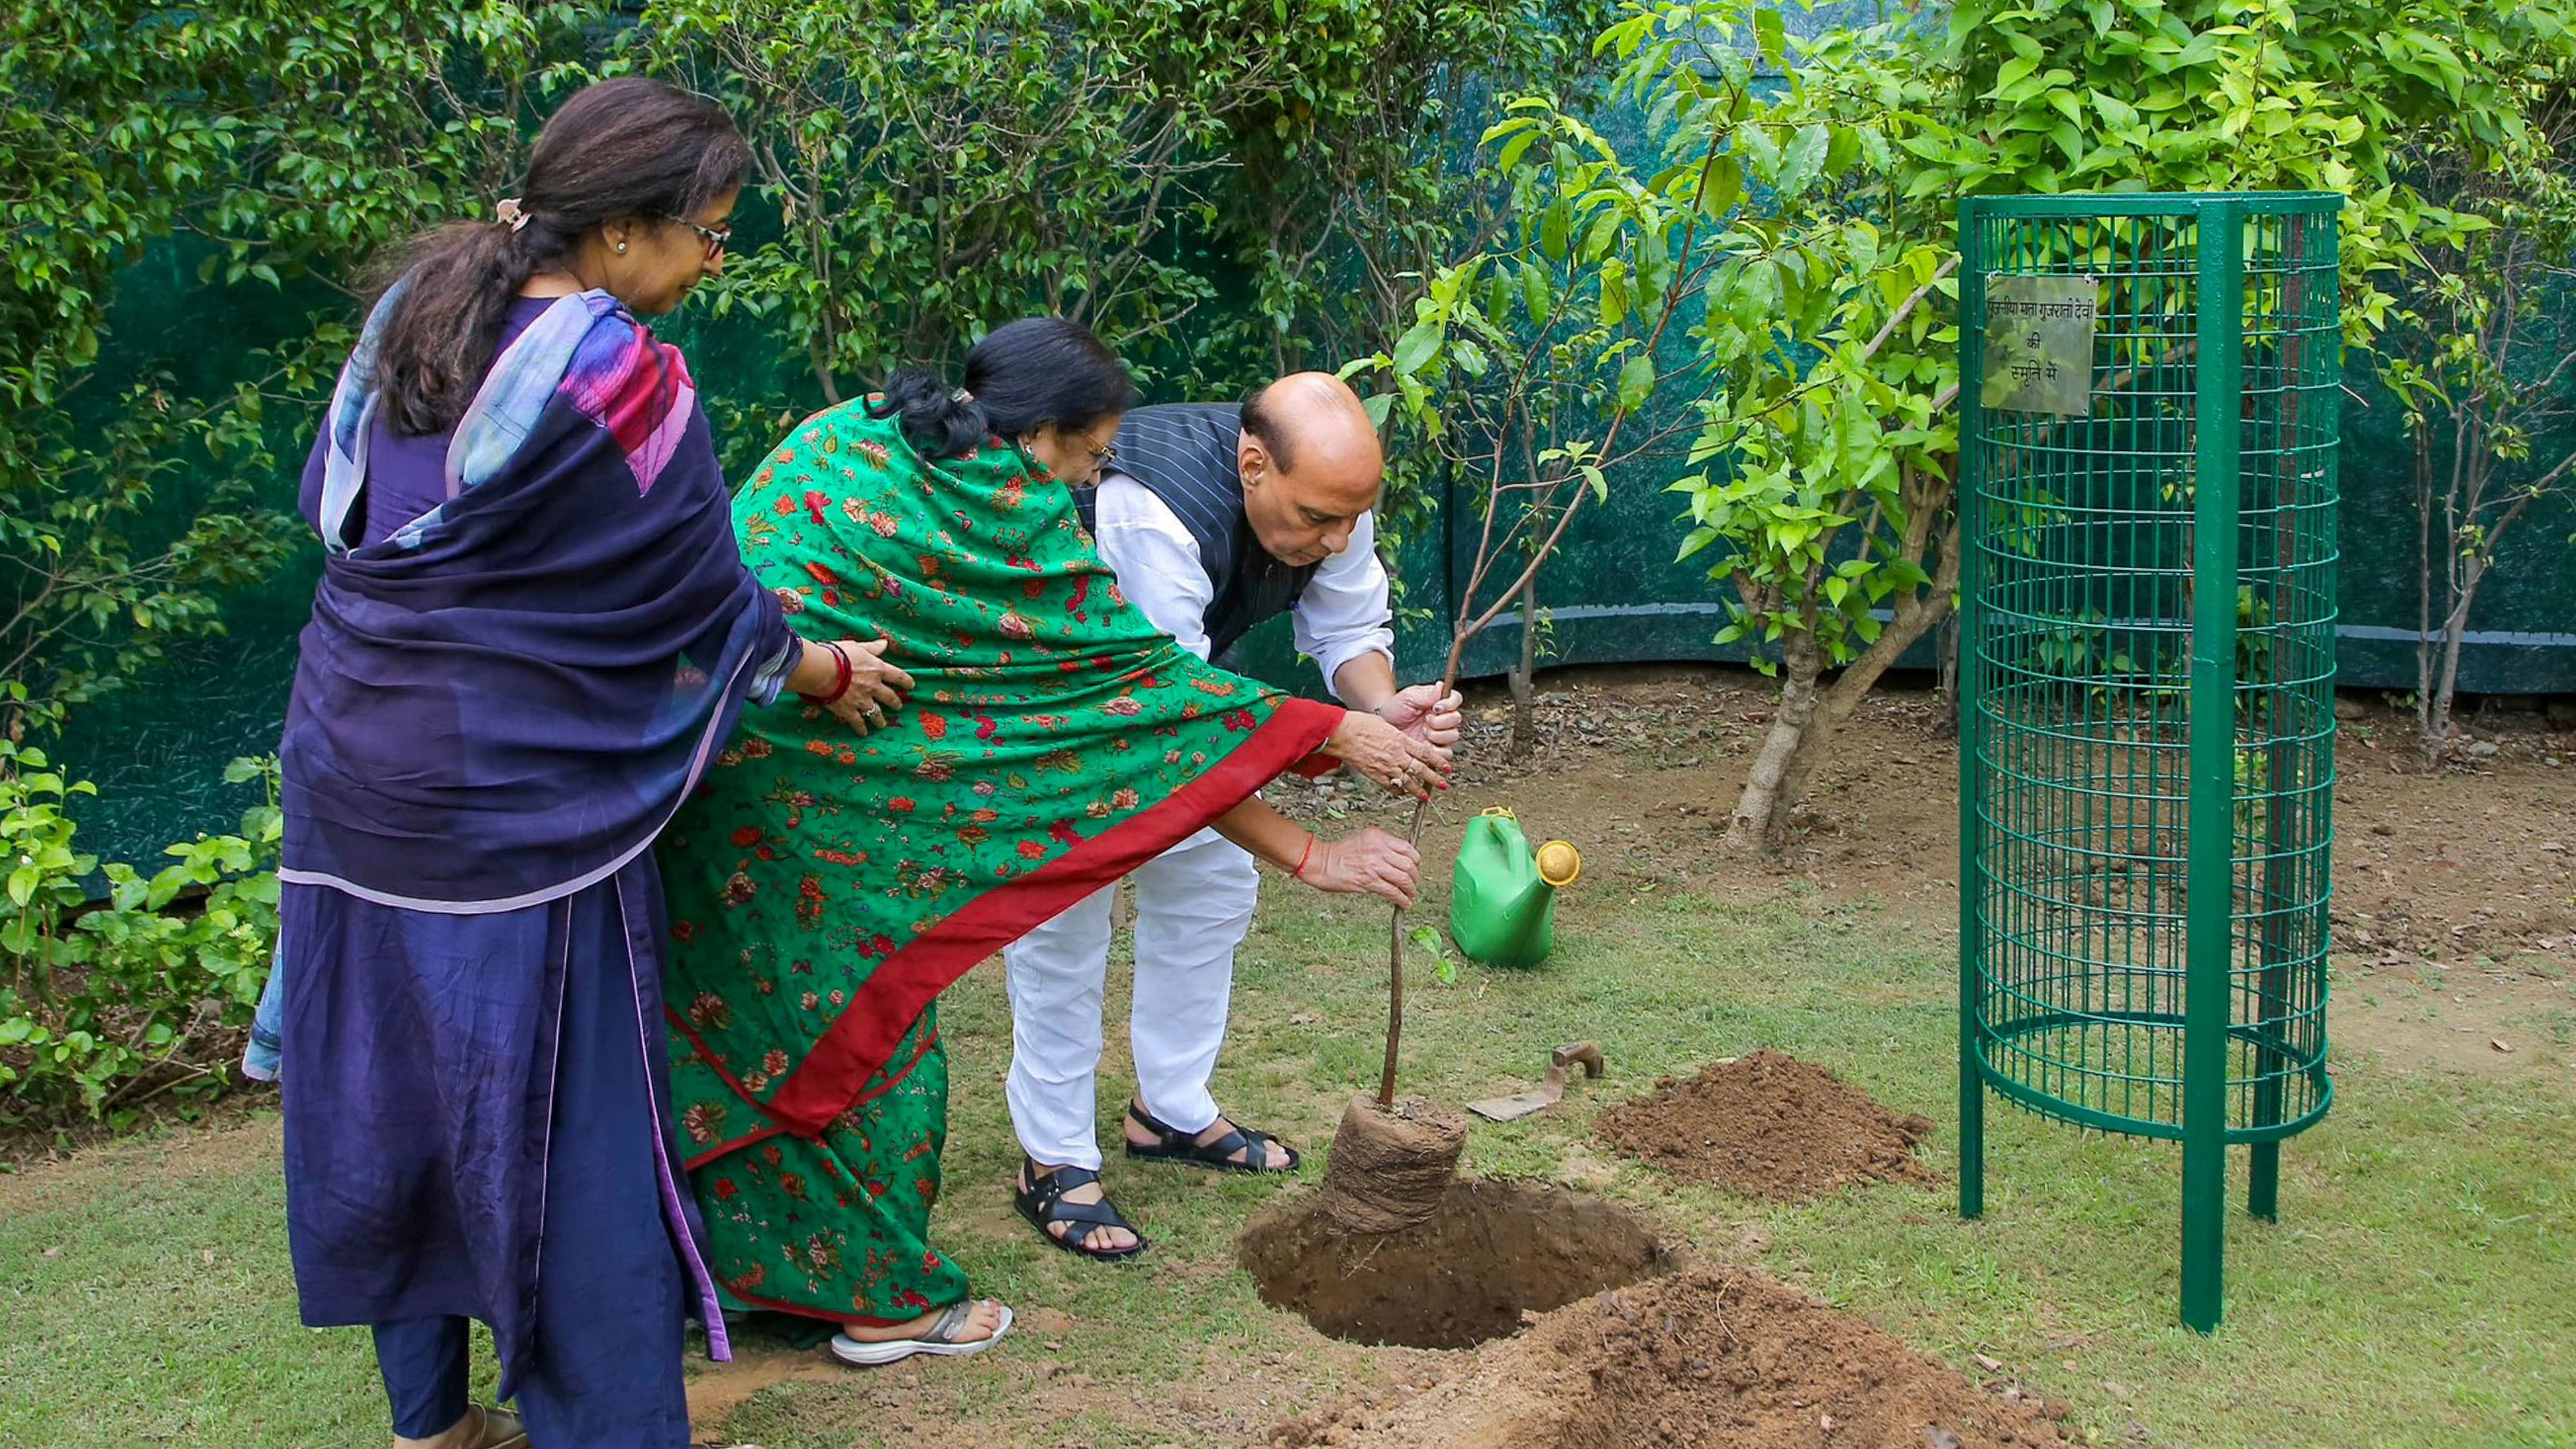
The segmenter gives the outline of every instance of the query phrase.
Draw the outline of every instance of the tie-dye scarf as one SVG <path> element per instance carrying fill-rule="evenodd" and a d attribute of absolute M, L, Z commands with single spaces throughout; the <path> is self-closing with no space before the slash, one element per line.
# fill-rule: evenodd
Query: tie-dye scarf
<path fill-rule="evenodd" d="M 453 435 L 446 458 L 447 499 L 378 543 L 358 545 L 378 345 L 400 287 L 378 305 L 338 383 L 302 502 L 327 551 L 284 733 L 285 881 L 331 886 L 383 904 L 447 913 L 505 911 L 575 893 L 635 857 L 669 819 L 746 698 L 773 698 L 792 655 L 776 597 L 753 582 L 734 546 L 726 492 L 684 362 L 604 291 L 560 298 L 499 356 Z"/>

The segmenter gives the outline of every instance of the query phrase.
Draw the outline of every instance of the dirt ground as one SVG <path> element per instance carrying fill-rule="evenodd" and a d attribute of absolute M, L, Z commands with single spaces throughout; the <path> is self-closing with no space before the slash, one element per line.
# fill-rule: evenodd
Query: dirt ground
<path fill-rule="evenodd" d="M 1534 841 L 1560 835 L 1581 847 L 1590 889 L 1686 889 L 1744 900 L 1809 889 L 1834 899 L 1868 898 L 1940 930 L 1956 931 L 1958 852 L 1958 753 L 1935 697 L 1919 685 L 1891 682 L 1859 709 L 1837 762 L 1820 773 L 1779 861 L 1741 861 L 1720 840 L 1771 712 L 1769 682 L 1736 668 L 1654 666 L 1570 670 L 1540 677 L 1535 746 L 1517 763 L 1502 759 L 1510 706 L 1499 687 L 1474 687 L 1459 788 L 1436 809 L 1426 835 L 1426 858 L 1445 859 L 1469 818 L 1488 805 L 1513 808 Z M 2463 715 L 2478 755 L 2468 766 L 2427 773 L 2416 760 L 2409 721 L 2373 697 L 2343 698 L 2334 799 L 2332 1039 L 2338 1051 L 2368 1051 L 2484 1074 L 2540 1069 L 2529 1046 L 2576 1044 L 2576 727 L 2576 712 L 2524 702 Z M 1339 780 L 1285 783 L 1270 793 L 1294 813 L 1335 808 L 1357 819 L 1394 821 L 1396 813 Z"/>
<path fill-rule="evenodd" d="M 1698 1270 L 1604 1293 L 1547 1314 L 1524 1334 L 1489 1342 L 1439 1383 L 1283 1425 L 1270 1436 L 1273 1449 L 1624 1449 L 1642 1445 L 1727 1446 L 1733 1449 L 1964 1449 L 2067 1444 L 2052 1418 L 2066 1410 L 2007 1385 L 1985 1390 L 1870 1325 L 1746 1269 Z"/>
<path fill-rule="evenodd" d="M 1871 1326 L 1752 1272 L 1700 1268 L 1573 1301 L 1463 1355 L 1384 1348 L 1369 1351 L 1395 1386 L 1279 1426 L 1274 1446 L 1406 1449 L 1720 1443 L 1823 1448 L 2064 1443 L 2053 1420 L 2065 1412 L 2006 1383 L 1977 1386 Z M 1513 808 L 1534 841 L 1563 836 L 1583 849 L 1587 890 L 1630 893 L 1681 889 L 1738 900 L 1812 891 L 1831 899 L 1870 899 L 1938 933 L 1957 929 L 1958 756 L 1935 699 L 1921 688 L 1885 687 L 1853 720 L 1841 764 L 1820 776 L 1780 860 L 1737 859 L 1719 839 L 1769 715 L 1766 682 L 1741 670 L 1653 667 L 1568 671 L 1541 679 L 1536 746 L 1517 764 L 1503 761 L 1508 702 L 1494 687 L 1470 690 L 1470 734 L 1457 790 L 1438 804 L 1425 831 L 1425 858 L 1449 859 L 1469 818 L 1490 805 Z M 2519 1043 L 2568 1042 L 2576 1017 L 2576 732 L 2553 731 L 2538 710 L 2487 721 L 2482 736 L 2498 747 L 2469 768 L 2428 774 L 2415 766 L 2402 719 L 2379 706 L 2347 699 L 2338 743 L 2331 1033 L 2337 1047 L 2485 1074 L 2552 1069 Z M 780 1350 L 693 1379 L 691 1400 L 702 1424 L 775 1382 L 832 1374 L 810 1356 Z M 1271 799 L 1306 820 L 1402 827 L 1404 810 L 1339 778 L 1274 786 Z M 1855 1122 L 1884 1118 L 1887 1172 L 1926 1172 L 1904 1150 L 1908 1124 L 1856 1093 Z M 1315 1246 L 1293 1225 L 1247 1238 L 1251 1258 Z M 1357 1320 L 1386 1300 L 1348 1286 L 1331 1304 Z M 1213 1362 L 1202 1391 L 1222 1396 L 1237 1367 Z"/>
<path fill-rule="evenodd" d="M 1350 1349 L 1352 1366 L 1395 1388 L 1281 1427 L 1272 1442 L 1284 1446 L 1621 1445 L 1665 1442 L 1819 1446 L 2056 1444 L 2058 1406 L 2023 1396 L 2009 1384 L 1978 1386 L 1882 1333 L 1757 1274 L 1696 1267 L 1556 1307 L 1524 1332 L 1464 1353 Z M 1804 808 L 1785 856 L 1771 863 L 1736 859 L 1719 838 L 1769 714 L 1767 683 L 1743 671 L 1691 668 L 1568 671 L 1541 679 L 1538 743 L 1523 762 L 1501 763 L 1507 705 L 1498 689 L 1472 691 L 1467 767 L 1425 832 L 1425 859 L 1447 861 L 1468 819 L 1487 805 L 1514 808 L 1535 840 L 1566 837 L 1584 851 L 1586 890 L 1621 899 L 1677 889 L 1733 901 L 1798 894 L 1869 900 L 1935 934 L 1956 931 L 1957 752 L 1930 694 L 1898 685 L 1866 703 Z M 2403 720 L 2375 703 L 2348 701 L 2337 750 L 2331 1035 L 2336 1049 L 2485 1075 L 2562 1070 L 2576 1029 L 2576 736 L 2537 710 L 2471 722 L 2494 749 L 2467 768 L 2427 774 L 2415 765 Z M 809 1352 L 754 1341 L 738 1362 L 694 1376 L 691 1407 L 716 1444 L 733 1407 L 781 1382 L 843 1382 L 847 1372 Z M 1270 796 L 1299 817 L 1402 826 L 1399 810 L 1339 780 L 1281 783 Z M 1030 1371 L 1033 1423 L 1102 1391 L 1049 1365 Z M 1263 1365 L 1212 1357 L 1192 1392 L 1212 1404 L 1263 1376 Z M 219 1132 L 155 1148 L 175 1164 L 231 1158 L 239 1134 Z M 886 1429 L 915 1406 L 909 1366 L 882 1373 Z M 86 1175 L 78 1160 L 46 1175 L 52 1191 Z M 1041 1340 L 1051 1330 L 1041 1310 L 1022 1329 Z M 0 1211 L 17 1191 L 0 1175 Z"/>
<path fill-rule="evenodd" d="M 1600 1112 L 1597 1131 L 1614 1148 L 1680 1178 L 1716 1184 L 1743 1195 L 1781 1200 L 1806 1199 L 1868 1181 L 1935 1181 L 1937 1176 L 1913 1157 L 1912 1148 L 1935 1130 L 1932 1121 L 1917 1115 L 1898 1116 L 1822 1067 L 1767 1050 L 1710 1064 L 1688 1080 L 1663 1079 L 1645 1097 L 1613 1104 Z"/>

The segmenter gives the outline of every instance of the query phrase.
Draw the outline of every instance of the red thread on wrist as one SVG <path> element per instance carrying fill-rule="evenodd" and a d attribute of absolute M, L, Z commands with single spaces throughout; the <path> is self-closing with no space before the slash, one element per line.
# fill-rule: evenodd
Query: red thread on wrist
<path fill-rule="evenodd" d="M 1310 833 L 1299 862 L 1292 872 L 1292 877 L 1301 879 L 1310 859 L 1317 840 L 1316 836 Z"/>

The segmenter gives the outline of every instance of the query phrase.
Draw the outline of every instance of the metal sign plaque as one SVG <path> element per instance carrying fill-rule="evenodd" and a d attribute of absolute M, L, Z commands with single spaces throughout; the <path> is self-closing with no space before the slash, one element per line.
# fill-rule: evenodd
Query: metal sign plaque
<path fill-rule="evenodd" d="M 2094 276 L 2032 276 L 1989 274 L 1986 279 L 1981 403 L 1987 409 L 2079 417 L 2089 415 L 2099 281 Z"/>

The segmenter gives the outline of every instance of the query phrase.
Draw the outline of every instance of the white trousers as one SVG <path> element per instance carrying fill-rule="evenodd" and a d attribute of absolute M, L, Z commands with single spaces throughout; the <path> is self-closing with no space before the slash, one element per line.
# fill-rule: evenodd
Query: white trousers
<path fill-rule="evenodd" d="M 1221 1115 L 1208 1087 L 1226 1028 L 1234 953 L 1247 934 L 1258 897 L 1258 873 L 1251 855 L 1205 829 L 1138 869 L 1128 878 L 1136 887 L 1135 967 L 1129 1035 L 1144 1109 L 1176 1130 L 1203 1131 Z M 1040 1164 L 1101 1168 L 1097 1134 L 1096 1074 L 1101 1053 L 1104 991 L 1117 884 L 1079 902 L 1006 949 L 1005 960 L 1014 1027 L 1014 1053 L 1005 1091 L 1017 1135 L 1026 1153 Z"/>

